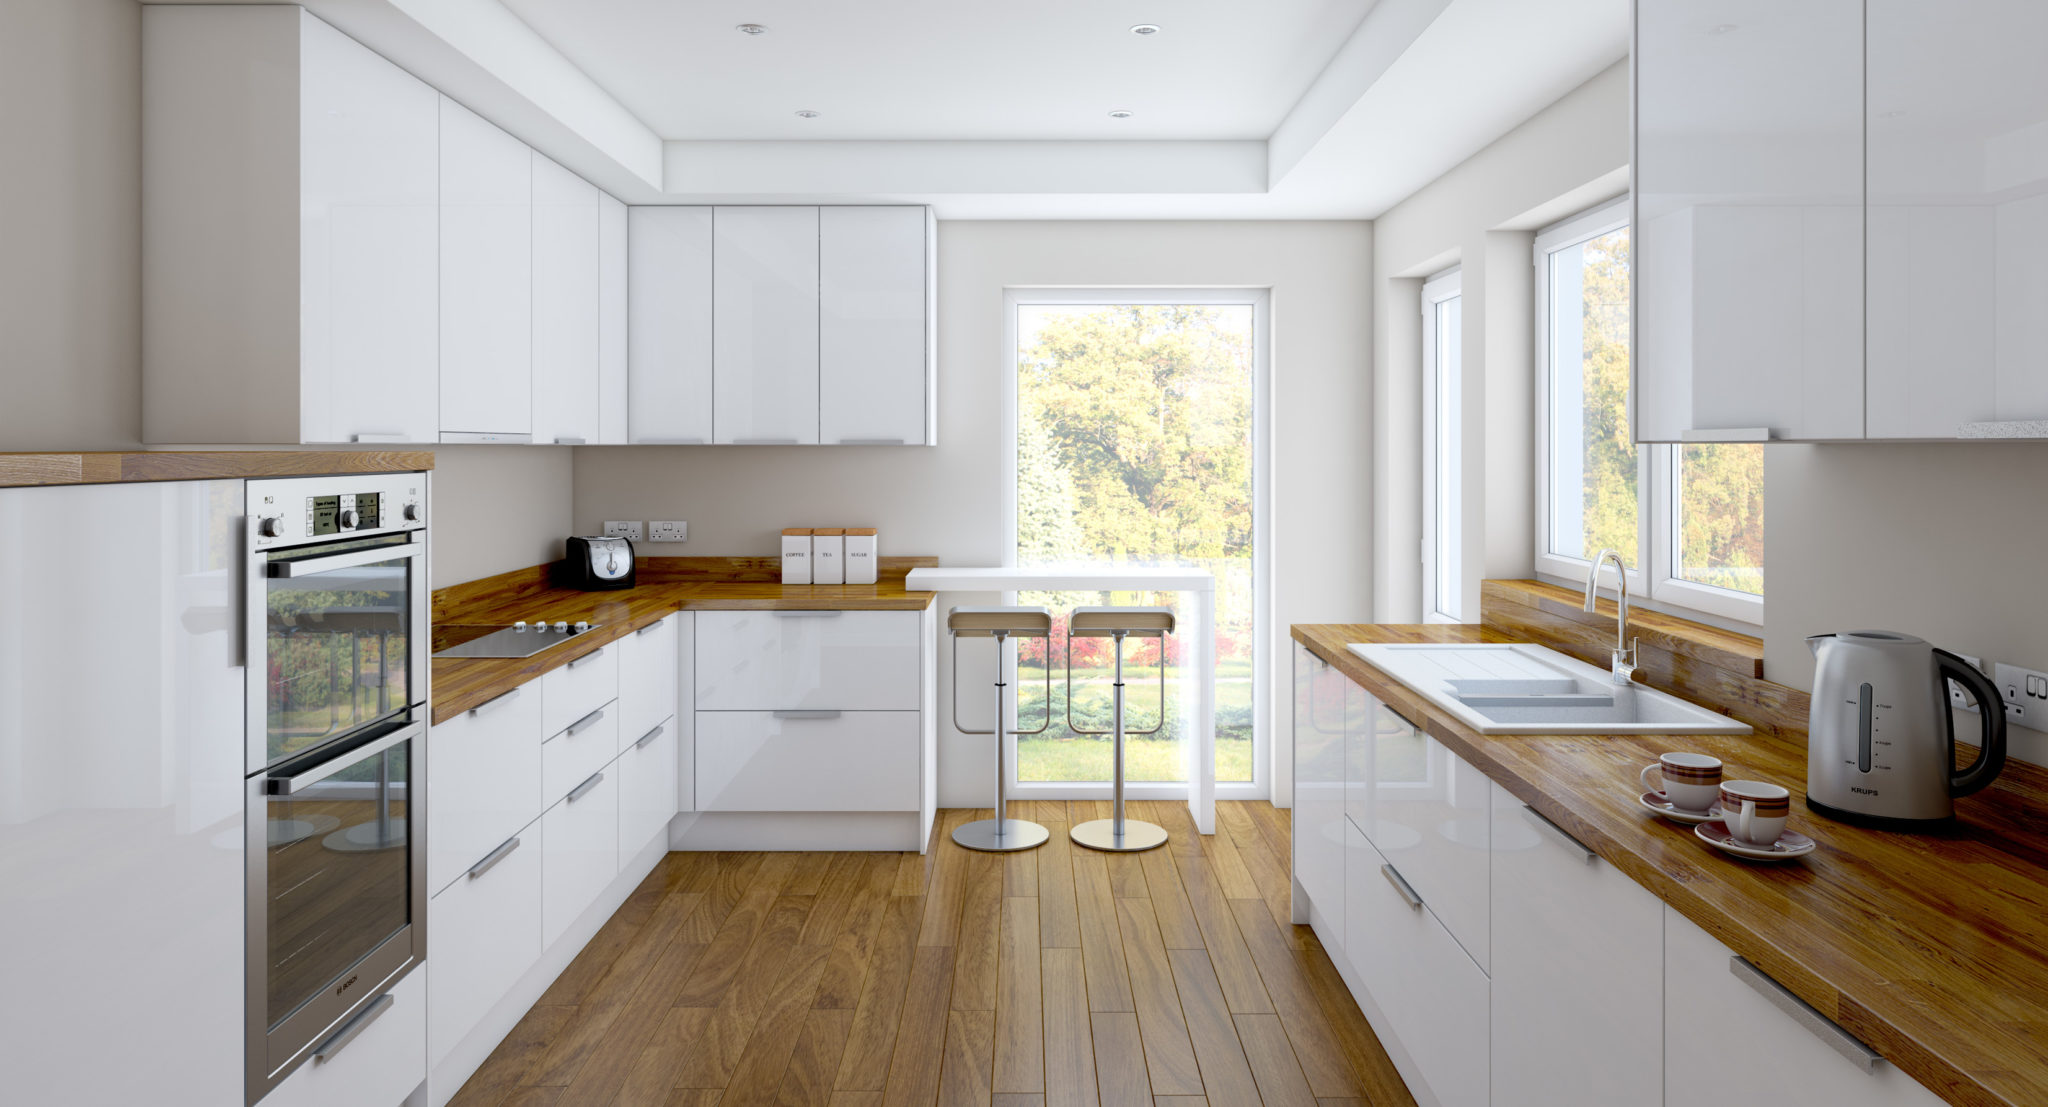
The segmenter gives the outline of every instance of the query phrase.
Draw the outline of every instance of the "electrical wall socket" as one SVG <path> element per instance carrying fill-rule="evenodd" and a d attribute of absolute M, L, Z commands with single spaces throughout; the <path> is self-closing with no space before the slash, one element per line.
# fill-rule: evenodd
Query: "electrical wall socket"
<path fill-rule="evenodd" d="M 622 537 L 635 541 L 640 541 L 644 539 L 643 523 L 639 521 L 604 521 L 603 526 L 603 535 L 610 537 Z"/>
<path fill-rule="evenodd" d="M 1998 662 L 1995 666 L 1994 680 L 2006 701 L 2007 723 L 2038 730 L 2048 729 L 2048 676 L 2048 674 Z"/>
<path fill-rule="evenodd" d="M 685 542 L 687 538 L 687 523 L 683 521 L 652 521 L 650 525 L 650 542 Z"/>

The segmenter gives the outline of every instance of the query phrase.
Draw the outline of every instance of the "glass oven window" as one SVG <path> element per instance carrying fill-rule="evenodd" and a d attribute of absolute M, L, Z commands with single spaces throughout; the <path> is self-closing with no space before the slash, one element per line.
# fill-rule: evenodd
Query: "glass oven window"
<path fill-rule="evenodd" d="M 413 601 L 412 559 L 397 557 L 392 560 L 266 580 L 266 761 L 273 763 L 405 709 L 409 703 L 409 606 Z M 406 536 L 330 545 L 276 556 L 273 561 L 307 561 L 384 544 L 406 546 Z"/>
<path fill-rule="evenodd" d="M 346 972 L 407 925 L 410 917 L 410 839 L 406 820 L 413 742 L 407 741 L 368 755 L 340 754 L 344 768 L 290 795 L 267 796 L 267 1021 L 273 1029 L 306 1002 L 344 980 Z"/>

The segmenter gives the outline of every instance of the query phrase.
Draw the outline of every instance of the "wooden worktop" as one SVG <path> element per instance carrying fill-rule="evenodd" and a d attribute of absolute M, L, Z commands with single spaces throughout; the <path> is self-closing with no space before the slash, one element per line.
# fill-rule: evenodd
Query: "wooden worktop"
<path fill-rule="evenodd" d="M 1825 820 L 1795 804 L 1791 827 L 1815 839 L 1819 849 L 1799 861 L 1761 865 L 1728 858 L 1695 839 L 1691 827 L 1656 818 L 1638 806 L 1638 771 L 1665 750 L 1693 750 L 1722 758 L 1729 777 L 1775 781 L 1803 795 L 1806 775 L 1805 734 L 1784 724 L 1787 707 L 1804 696 L 1790 689 L 1737 692 L 1753 702 L 1718 706 L 1760 728 L 1752 736 L 1491 736 L 1477 733 L 1344 648 L 1351 642 L 1498 642 L 1533 638 L 1494 619 L 1499 606 L 1517 618 L 1538 607 L 1541 586 L 1501 592 L 1488 582 L 1488 626 L 1295 625 L 1292 637 L 1624 872 L 1952 1104 L 2034 1106 L 2048 1103 L 2048 770 L 2013 761 L 1991 790 L 1959 801 L 1955 824 L 1925 833 L 1888 833 Z M 1648 681 L 1700 700 L 1699 681 L 1685 689 L 1652 677 Z M 1572 641 L 1550 641 L 1565 652 L 1586 653 Z"/>
<path fill-rule="evenodd" d="M 935 603 L 935 592 L 905 590 L 904 578 L 912 568 L 938 564 L 936 557 L 879 558 L 878 583 L 870 585 L 782 585 L 776 578 L 780 558 L 640 558 L 637 565 L 638 587 L 610 592 L 588 592 L 553 586 L 547 566 L 538 566 L 437 590 L 433 594 L 432 621 L 436 628 L 458 625 L 508 625 L 519 620 L 589 622 L 599 628 L 529 658 L 434 659 L 431 664 L 433 723 L 440 723 L 680 610 L 840 610 L 923 611 Z"/>
<path fill-rule="evenodd" d="M 164 451 L 48 453 L 0 453 L 0 487 L 255 478 L 281 476 L 402 472 L 434 469 L 434 455 L 429 451 L 338 450 L 334 451 Z"/>

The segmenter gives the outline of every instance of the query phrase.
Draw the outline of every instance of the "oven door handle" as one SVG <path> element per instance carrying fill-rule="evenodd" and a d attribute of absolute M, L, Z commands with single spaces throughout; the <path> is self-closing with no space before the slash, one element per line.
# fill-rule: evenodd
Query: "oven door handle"
<path fill-rule="evenodd" d="M 328 760 L 317 767 L 289 777 L 267 777 L 264 783 L 264 793 L 271 796 L 292 795 L 339 772 L 346 767 L 406 741 L 424 736 L 427 724 L 423 721 L 418 721 L 361 746 L 353 748 Z"/>
<path fill-rule="evenodd" d="M 324 557 L 268 562 L 265 567 L 265 575 L 272 578 L 299 578 L 335 570 L 419 556 L 424 553 L 424 544 L 409 541 L 408 543 L 349 551 Z"/>

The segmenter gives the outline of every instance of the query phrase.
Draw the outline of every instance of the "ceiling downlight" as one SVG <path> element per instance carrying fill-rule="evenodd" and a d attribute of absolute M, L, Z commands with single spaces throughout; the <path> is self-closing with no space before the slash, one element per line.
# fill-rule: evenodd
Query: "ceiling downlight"
<path fill-rule="evenodd" d="M 1141 23 L 1129 28 L 1131 34 L 1141 36 L 1150 36 L 1159 33 L 1161 29 L 1157 24 Z"/>
<path fill-rule="evenodd" d="M 749 36 L 759 36 L 765 34 L 769 29 L 764 25 L 753 23 L 736 24 L 735 30 Z"/>
<path fill-rule="evenodd" d="M 1113 109 L 1107 113 L 1112 119 L 1126 119 L 1131 118 L 1134 114 L 1131 110 L 1125 109 Z"/>

